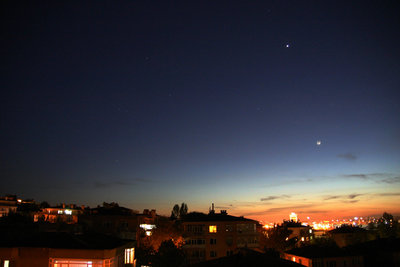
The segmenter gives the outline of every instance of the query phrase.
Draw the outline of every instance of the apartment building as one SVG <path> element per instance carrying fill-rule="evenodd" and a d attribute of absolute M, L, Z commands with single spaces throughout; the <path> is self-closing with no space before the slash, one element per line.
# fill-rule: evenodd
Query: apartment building
<path fill-rule="evenodd" d="M 188 260 L 192 263 L 215 259 L 236 254 L 240 248 L 245 248 L 259 250 L 259 234 L 257 230 L 258 222 L 247 218 L 228 215 L 223 209 L 220 213 L 216 213 L 212 208 L 208 214 L 194 212 L 187 214 L 182 221 L 185 243 L 184 247 Z"/>

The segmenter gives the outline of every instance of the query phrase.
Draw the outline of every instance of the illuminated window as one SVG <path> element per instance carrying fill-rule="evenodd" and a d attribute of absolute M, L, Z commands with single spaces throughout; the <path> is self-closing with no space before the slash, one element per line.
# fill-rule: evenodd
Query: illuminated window
<path fill-rule="evenodd" d="M 216 233 L 217 231 L 217 226 L 215 225 L 210 225 L 209 228 L 209 232 L 212 233 Z"/>
<path fill-rule="evenodd" d="M 140 227 L 145 230 L 151 230 L 156 227 L 155 225 L 151 224 L 140 224 Z"/>
<path fill-rule="evenodd" d="M 2 266 L 6 267 L 9 267 L 9 260 L 4 260 L 4 265 Z"/>
<path fill-rule="evenodd" d="M 110 260 L 86 260 L 66 259 L 50 259 L 49 264 L 50 267 L 100 267 L 112 266 L 110 264 Z"/>
<path fill-rule="evenodd" d="M 140 224 L 140 226 L 144 231 L 145 229 L 145 233 L 147 236 L 151 236 L 152 235 L 152 231 L 155 227 L 156 229 L 156 226 L 151 224 Z"/>
<path fill-rule="evenodd" d="M 63 214 L 63 210 L 58 210 L 58 214 Z"/>
<path fill-rule="evenodd" d="M 130 249 L 125 249 L 125 264 L 130 264 L 134 263 L 134 248 L 128 248 Z"/>
<path fill-rule="evenodd" d="M 68 215 L 72 215 L 72 210 L 65 210 L 65 214 Z"/>

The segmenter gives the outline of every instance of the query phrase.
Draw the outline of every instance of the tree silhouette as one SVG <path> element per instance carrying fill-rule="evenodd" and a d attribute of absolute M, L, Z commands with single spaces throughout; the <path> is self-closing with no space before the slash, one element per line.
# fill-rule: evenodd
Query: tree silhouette
<path fill-rule="evenodd" d="M 393 215 L 386 212 L 385 211 L 380 219 L 379 219 L 377 228 L 380 236 L 381 237 L 383 238 L 396 237 L 398 231 L 399 226 L 397 221 L 394 219 Z"/>
<path fill-rule="evenodd" d="M 171 240 L 175 246 L 180 247 L 182 246 L 184 241 L 182 235 L 182 231 L 179 221 L 171 221 L 168 217 L 164 217 L 160 216 L 156 223 L 156 228 L 154 228 L 152 234 L 149 238 L 149 245 L 156 251 L 158 251 L 161 244 L 165 241 Z"/>
<path fill-rule="evenodd" d="M 179 211 L 179 217 L 182 218 L 188 213 L 188 207 L 186 203 L 182 203 Z"/>
<path fill-rule="evenodd" d="M 171 215 L 171 219 L 178 219 L 179 215 L 179 213 L 180 209 L 178 204 L 175 204 L 172 210 Z"/>
<path fill-rule="evenodd" d="M 176 267 L 183 266 L 183 265 L 185 261 L 185 256 L 183 250 L 180 248 L 176 247 L 172 240 L 168 240 L 161 243 L 159 249 L 156 254 L 155 254 L 153 259 L 152 266 L 157 267 Z"/>
<path fill-rule="evenodd" d="M 264 249 L 273 249 L 277 251 L 283 251 L 294 246 L 295 242 L 293 239 L 288 240 L 288 238 L 292 232 L 292 231 L 288 229 L 285 225 L 279 225 L 275 227 L 267 230 L 266 230 L 264 234 L 264 237 L 261 242 L 264 247 Z"/>
<path fill-rule="evenodd" d="M 185 216 L 188 212 L 188 207 L 186 203 L 182 203 L 180 207 L 179 206 L 178 204 L 175 204 L 172 210 L 171 215 L 171 219 L 180 219 Z"/>

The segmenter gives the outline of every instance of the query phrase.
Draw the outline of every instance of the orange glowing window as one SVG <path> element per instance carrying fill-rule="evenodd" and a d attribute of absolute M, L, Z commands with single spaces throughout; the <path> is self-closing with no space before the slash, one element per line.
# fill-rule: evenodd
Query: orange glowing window
<path fill-rule="evenodd" d="M 217 226 L 215 225 L 210 225 L 209 228 L 209 233 L 216 233 L 217 231 Z"/>
<path fill-rule="evenodd" d="M 125 249 L 125 264 L 130 264 L 134 263 L 134 248 L 128 248 L 130 249 Z"/>

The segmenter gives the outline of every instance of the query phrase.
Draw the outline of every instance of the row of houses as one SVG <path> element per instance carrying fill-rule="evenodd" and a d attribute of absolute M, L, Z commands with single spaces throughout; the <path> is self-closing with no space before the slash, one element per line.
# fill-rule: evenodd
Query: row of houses
<path fill-rule="evenodd" d="M 164 218 L 157 215 L 155 210 L 145 210 L 141 213 L 119 206 L 115 203 L 104 203 L 103 206 L 91 209 L 74 205 L 60 205 L 56 207 L 44 207 L 37 210 L 29 211 L 33 225 L 42 226 L 39 231 L 27 229 L 19 229 L 13 232 L 2 229 L 0 244 L 0 267 L 37 266 L 71 267 L 136 266 L 135 251 L 142 246 L 148 245 L 154 236 L 161 231 L 169 231 L 169 228 L 162 229 L 159 219 Z M 228 215 L 226 210 L 216 212 L 212 206 L 208 214 L 193 212 L 187 214 L 177 221 L 166 220 L 180 227 L 179 234 L 182 241 L 181 245 L 187 259 L 186 263 L 195 266 L 208 266 L 201 263 L 206 263 L 212 266 L 235 266 L 232 262 L 247 262 L 246 266 L 264 266 L 262 265 L 250 265 L 250 262 L 276 262 L 276 266 L 335 266 L 339 267 L 378 266 L 384 263 L 388 266 L 400 266 L 400 243 L 398 239 L 391 241 L 373 241 L 379 243 L 368 243 L 366 230 L 358 228 L 349 228 L 335 229 L 329 233 L 339 246 L 303 246 L 315 239 L 314 230 L 310 227 L 294 221 L 287 221 L 281 225 L 291 231 L 285 241 L 292 242 L 296 248 L 280 253 L 280 260 L 265 256 L 262 240 L 268 238 L 268 233 L 257 221 L 239 216 Z M 11 203 L 18 208 L 10 211 L 17 212 L 19 205 L 32 203 L 8 197 L 7 204 Z M 357 239 L 363 246 L 348 248 Z M 379 265 L 367 265 L 376 259 L 380 259 Z M 162 238 L 176 238 L 168 233 Z"/>

